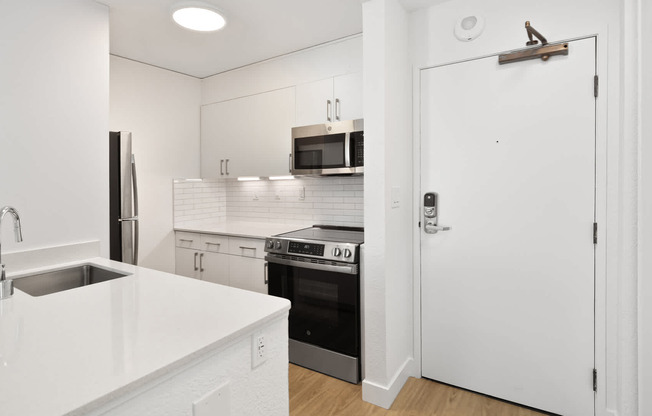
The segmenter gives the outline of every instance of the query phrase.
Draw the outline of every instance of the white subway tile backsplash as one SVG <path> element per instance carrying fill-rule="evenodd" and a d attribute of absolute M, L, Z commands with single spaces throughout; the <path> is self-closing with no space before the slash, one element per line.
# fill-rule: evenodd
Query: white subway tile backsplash
<path fill-rule="evenodd" d="M 252 221 L 272 221 L 282 223 L 290 223 L 298 221 L 336 225 L 363 226 L 364 189 L 362 177 L 325 177 L 321 178 L 302 178 L 284 181 L 272 181 L 240 182 L 234 179 L 225 179 L 197 181 L 174 180 L 174 223 L 196 220 L 207 220 L 234 219 Z"/>

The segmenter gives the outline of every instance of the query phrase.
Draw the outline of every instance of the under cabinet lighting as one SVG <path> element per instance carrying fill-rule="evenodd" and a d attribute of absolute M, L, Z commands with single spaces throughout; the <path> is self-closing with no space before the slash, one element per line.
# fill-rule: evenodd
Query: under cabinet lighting
<path fill-rule="evenodd" d="M 269 180 L 291 180 L 295 179 L 295 177 L 290 175 L 286 175 L 288 176 L 271 176 L 270 175 Z"/>
<path fill-rule="evenodd" d="M 224 27 L 226 22 L 223 16 L 217 12 L 203 7 L 184 7 L 178 9 L 173 12 L 172 16 L 175 22 L 185 28 L 197 31 L 205 32 L 216 31 Z"/>
<path fill-rule="evenodd" d="M 260 179 L 260 177 L 238 177 L 237 180 L 240 181 L 259 181 Z"/>

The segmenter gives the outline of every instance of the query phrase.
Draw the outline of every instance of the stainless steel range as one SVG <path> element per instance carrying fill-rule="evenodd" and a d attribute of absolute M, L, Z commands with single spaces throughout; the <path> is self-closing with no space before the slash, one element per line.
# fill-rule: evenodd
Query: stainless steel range
<path fill-rule="evenodd" d="M 354 383 L 360 382 L 360 253 L 359 246 L 364 242 L 364 233 L 362 228 L 317 225 L 313 227 L 274 236 L 266 240 L 268 269 L 269 294 L 289 299 L 292 303 L 289 318 L 289 356 L 290 362 Z"/>

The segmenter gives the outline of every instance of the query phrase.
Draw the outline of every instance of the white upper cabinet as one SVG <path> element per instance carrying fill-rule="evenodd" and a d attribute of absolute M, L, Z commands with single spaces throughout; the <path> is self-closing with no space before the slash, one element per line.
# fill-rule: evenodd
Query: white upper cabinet
<path fill-rule="evenodd" d="M 289 160 L 291 136 L 291 127 L 295 125 L 295 87 L 282 89 L 202 106 L 201 111 L 201 174 L 203 178 L 234 178 L 240 176 L 262 176 L 287 175 L 289 171 Z"/>
<path fill-rule="evenodd" d="M 362 91 L 362 73 L 353 73 L 333 78 L 334 84 L 335 114 L 335 121 L 353 120 L 363 118 Z"/>
<path fill-rule="evenodd" d="M 296 86 L 296 125 L 299 126 L 362 118 L 362 73 L 354 73 L 303 84 Z"/>

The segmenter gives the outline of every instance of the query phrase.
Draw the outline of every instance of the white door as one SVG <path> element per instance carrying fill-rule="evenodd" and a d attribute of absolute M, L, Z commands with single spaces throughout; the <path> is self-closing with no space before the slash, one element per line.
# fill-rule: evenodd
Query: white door
<path fill-rule="evenodd" d="M 591 38 L 569 43 L 569 55 L 500 65 L 496 56 L 421 71 L 421 191 L 438 193 L 439 225 L 453 228 L 430 235 L 421 230 L 422 373 L 425 377 L 550 412 L 566 415 L 594 415 L 593 373 L 594 363 L 594 252 L 593 237 L 595 170 L 595 102 L 593 84 L 595 69 L 595 40 Z"/>

